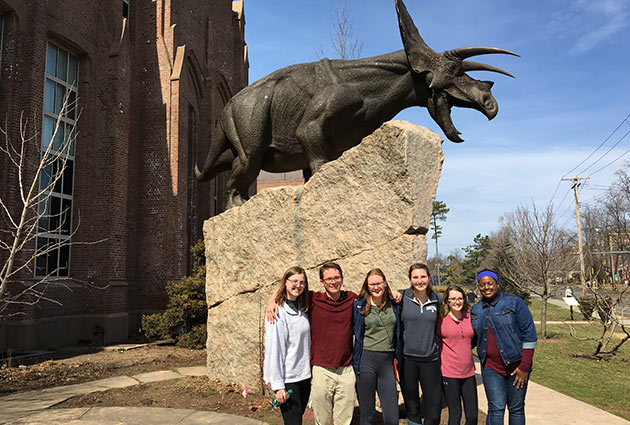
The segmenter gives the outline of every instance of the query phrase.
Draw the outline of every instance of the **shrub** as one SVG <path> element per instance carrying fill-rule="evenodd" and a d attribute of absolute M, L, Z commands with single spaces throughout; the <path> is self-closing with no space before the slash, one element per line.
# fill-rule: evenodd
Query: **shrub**
<path fill-rule="evenodd" d="M 591 320 L 594 311 L 596 306 L 596 300 L 592 297 L 582 297 L 578 299 L 579 304 L 579 308 L 581 312 L 586 320 Z"/>
<path fill-rule="evenodd" d="M 205 292 L 205 252 L 204 241 L 200 241 L 191 248 L 194 259 L 193 270 L 191 276 L 184 277 L 181 281 L 169 281 L 166 285 L 165 289 L 169 297 L 169 302 L 165 312 L 142 316 L 142 327 L 147 337 L 151 340 L 170 338 L 176 339 L 178 346 L 189 348 L 205 348 L 206 340 L 206 333 L 207 311 Z"/>
<path fill-rule="evenodd" d="M 199 349 L 206 347 L 207 333 L 207 325 L 205 322 L 196 326 L 191 330 L 184 334 L 180 335 L 177 345 L 184 348 Z"/>

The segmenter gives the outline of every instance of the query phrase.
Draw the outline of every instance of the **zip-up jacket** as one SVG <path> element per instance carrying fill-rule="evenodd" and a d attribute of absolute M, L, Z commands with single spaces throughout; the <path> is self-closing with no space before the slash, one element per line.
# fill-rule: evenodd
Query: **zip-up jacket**
<path fill-rule="evenodd" d="M 488 328 L 492 326 L 492 332 L 496 342 L 498 352 L 506 366 L 521 360 L 523 349 L 535 349 L 537 342 L 537 333 L 531 313 L 521 298 L 515 295 L 499 292 L 495 298 L 490 303 L 483 299 L 474 305 L 471 310 L 471 319 L 477 342 L 477 352 L 482 365 L 485 363 L 488 345 Z"/>
<path fill-rule="evenodd" d="M 359 371 L 361 356 L 363 349 L 363 344 L 365 329 L 365 316 L 362 314 L 365 309 L 365 297 L 354 300 L 352 313 L 353 323 L 354 343 L 352 356 L 354 372 L 358 375 Z M 390 298 L 389 302 L 395 315 L 396 321 L 393 345 L 394 343 L 394 353 L 395 357 L 400 364 L 402 356 L 402 334 L 401 329 L 400 306 Z M 376 308 L 374 305 L 372 308 Z"/>
<path fill-rule="evenodd" d="M 403 296 L 402 303 L 401 320 L 402 328 L 403 352 L 404 356 L 408 356 L 423 361 L 434 361 L 439 359 L 438 347 L 436 335 L 436 329 L 439 312 L 439 307 L 442 297 L 433 290 L 428 300 L 424 305 L 420 305 L 413 295 L 412 287 L 402 291 Z"/>

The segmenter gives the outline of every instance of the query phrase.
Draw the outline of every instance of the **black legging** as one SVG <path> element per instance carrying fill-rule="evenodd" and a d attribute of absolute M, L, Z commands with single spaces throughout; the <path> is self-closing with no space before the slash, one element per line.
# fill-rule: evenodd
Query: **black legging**
<path fill-rule="evenodd" d="M 449 414 L 448 425 L 460 425 L 462 413 L 462 400 L 463 402 L 465 417 L 465 425 L 476 425 L 478 421 L 478 402 L 475 376 L 465 378 L 451 378 L 443 377 L 443 386 L 445 393 Z"/>
<path fill-rule="evenodd" d="M 366 425 L 373 424 L 376 418 L 375 399 L 375 393 L 377 390 L 381 406 L 384 425 L 397 425 L 399 421 L 398 402 L 393 360 L 394 356 L 394 352 L 379 352 L 363 350 L 361 355 L 359 375 L 357 377 L 356 385 L 360 411 L 360 425 Z"/>
<path fill-rule="evenodd" d="M 285 403 L 281 404 L 280 407 L 283 419 L 285 425 L 302 425 L 302 416 L 307 406 L 311 389 L 311 378 L 294 383 L 285 383 L 285 389 L 287 392 L 292 389 L 292 393 Z"/>
<path fill-rule="evenodd" d="M 403 364 L 403 383 L 407 415 L 408 420 L 412 423 L 428 425 L 439 425 L 440 421 L 442 392 L 441 387 L 441 374 L 439 361 L 419 361 L 405 356 Z M 420 381 L 426 412 L 425 422 L 421 421 L 420 401 L 418 383 Z"/>

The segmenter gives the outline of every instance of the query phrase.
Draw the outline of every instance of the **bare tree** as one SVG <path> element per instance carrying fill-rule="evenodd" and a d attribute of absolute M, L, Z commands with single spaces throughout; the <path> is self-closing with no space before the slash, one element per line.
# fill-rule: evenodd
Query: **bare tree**
<path fill-rule="evenodd" d="M 602 325 L 600 333 L 595 337 L 585 336 L 581 336 L 578 327 L 569 322 L 564 322 L 569 326 L 572 337 L 579 340 L 586 341 L 591 341 L 595 343 L 595 347 L 591 353 L 592 357 L 599 359 L 616 355 L 619 349 L 630 339 L 630 335 L 628 326 L 624 324 L 624 317 L 630 310 L 629 300 L 630 296 L 630 287 L 626 284 L 621 284 L 613 280 L 610 286 L 589 285 L 587 289 L 589 298 L 580 300 L 583 309 L 584 303 L 588 303 L 590 307 L 588 311 L 592 311 L 598 314 Z M 618 333 L 622 334 L 619 340 L 617 337 Z"/>
<path fill-rule="evenodd" d="M 347 9 L 347 4 L 345 0 L 337 0 L 334 4 L 334 10 L 332 15 L 333 21 L 333 26 L 329 34 L 331 45 L 339 59 L 356 59 L 360 57 L 363 47 L 363 41 L 359 37 L 355 35 L 353 25 L 349 17 Z M 325 55 L 323 46 L 321 45 L 317 53 L 318 57 L 324 57 Z"/>
<path fill-rule="evenodd" d="M 79 219 L 71 226 L 69 209 L 51 202 L 54 193 L 59 192 L 63 176 L 68 170 L 69 157 L 74 148 L 75 126 L 68 127 L 61 118 L 75 105 L 69 105 L 66 97 L 50 140 L 42 140 L 38 131 L 30 133 L 29 120 L 21 114 L 19 126 L 19 142 L 14 142 L 10 139 L 7 122 L 0 130 L 2 141 L 0 148 L 17 180 L 13 200 L 0 198 L 0 214 L 2 226 L 0 230 L 0 252 L 2 263 L 0 270 L 0 317 L 22 313 L 21 308 L 45 300 L 58 304 L 58 301 L 47 296 L 45 291 L 52 285 L 68 286 L 64 283 L 68 280 L 67 264 L 56 264 L 52 267 L 46 267 L 39 273 L 35 273 L 37 262 L 45 261 L 48 257 L 77 243 L 72 241 L 79 225 Z M 57 236 L 44 238 L 47 234 Z"/>
<path fill-rule="evenodd" d="M 497 237 L 499 246 L 505 247 L 504 251 L 496 254 L 501 257 L 502 268 L 501 273 L 516 287 L 540 296 L 542 300 L 540 332 L 543 338 L 547 338 L 546 320 L 548 300 L 551 296 L 551 283 L 554 278 L 565 273 L 576 260 L 572 250 L 572 239 L 568 233 L 557 226 L 554 220 L 553 208 L 550 204 L 543 210 L 539 210 L 533 203 L 531 209 L 521 206 L 514 211 L 506 214 L 502 218 L 502 227 Z"/>
<path fill-rule="evenodd" d="M 606 356 L 614 356 L 618 351 L 630 338 L 630 330 L 623 322 L 624 314 L 630 310 L 630 287 L 628 283 L 627 264 L 630 250 L 630 176 L 627 163 L 625 168 L 616 172 L 617 177 L 598 206 L 587 209 L 587 239 L 594 255 L 593 266 L 594 273 L 587 288 L 587 296 L 580 299 L 581 309 L 588 315 L 595 313 L 599 316 L 602 326 L 601 332 L 595 337 L 582 337 L 577 328 L 568 323 L 573 338 L 595 342 L 595 347 L 591 353 L 592 357 L 600 359 Z M 600 273 L 595 266 L 607 267 L 603 257 L 608 257 L 610 261 L 610 274 Z M 619 332 L 621 337 L 617 339 Z"/>

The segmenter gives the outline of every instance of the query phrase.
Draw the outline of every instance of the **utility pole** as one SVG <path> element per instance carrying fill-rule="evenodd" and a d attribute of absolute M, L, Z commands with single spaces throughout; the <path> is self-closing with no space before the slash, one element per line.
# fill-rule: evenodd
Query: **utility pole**
<path fill-rule="evenodd" d="M 591 178 L 589 177 L 582 178 L 576 177 L 574 178 L 567 178 L 569 179 L 562 178 L 561 181 L 573 181 L 573 186 L 575 198 L 576 216 L 577 226 L 578 242 L 578 246 L 580 265 L 580 274 L 582 290 L 582 296 L 586 296 L 586 289 L 585 268 L 583 252 L 583 247 L 580 216 L 579 209 L 578 190 L 579 184 L 580 186 L 579 180 L 585 180 Z"/>

